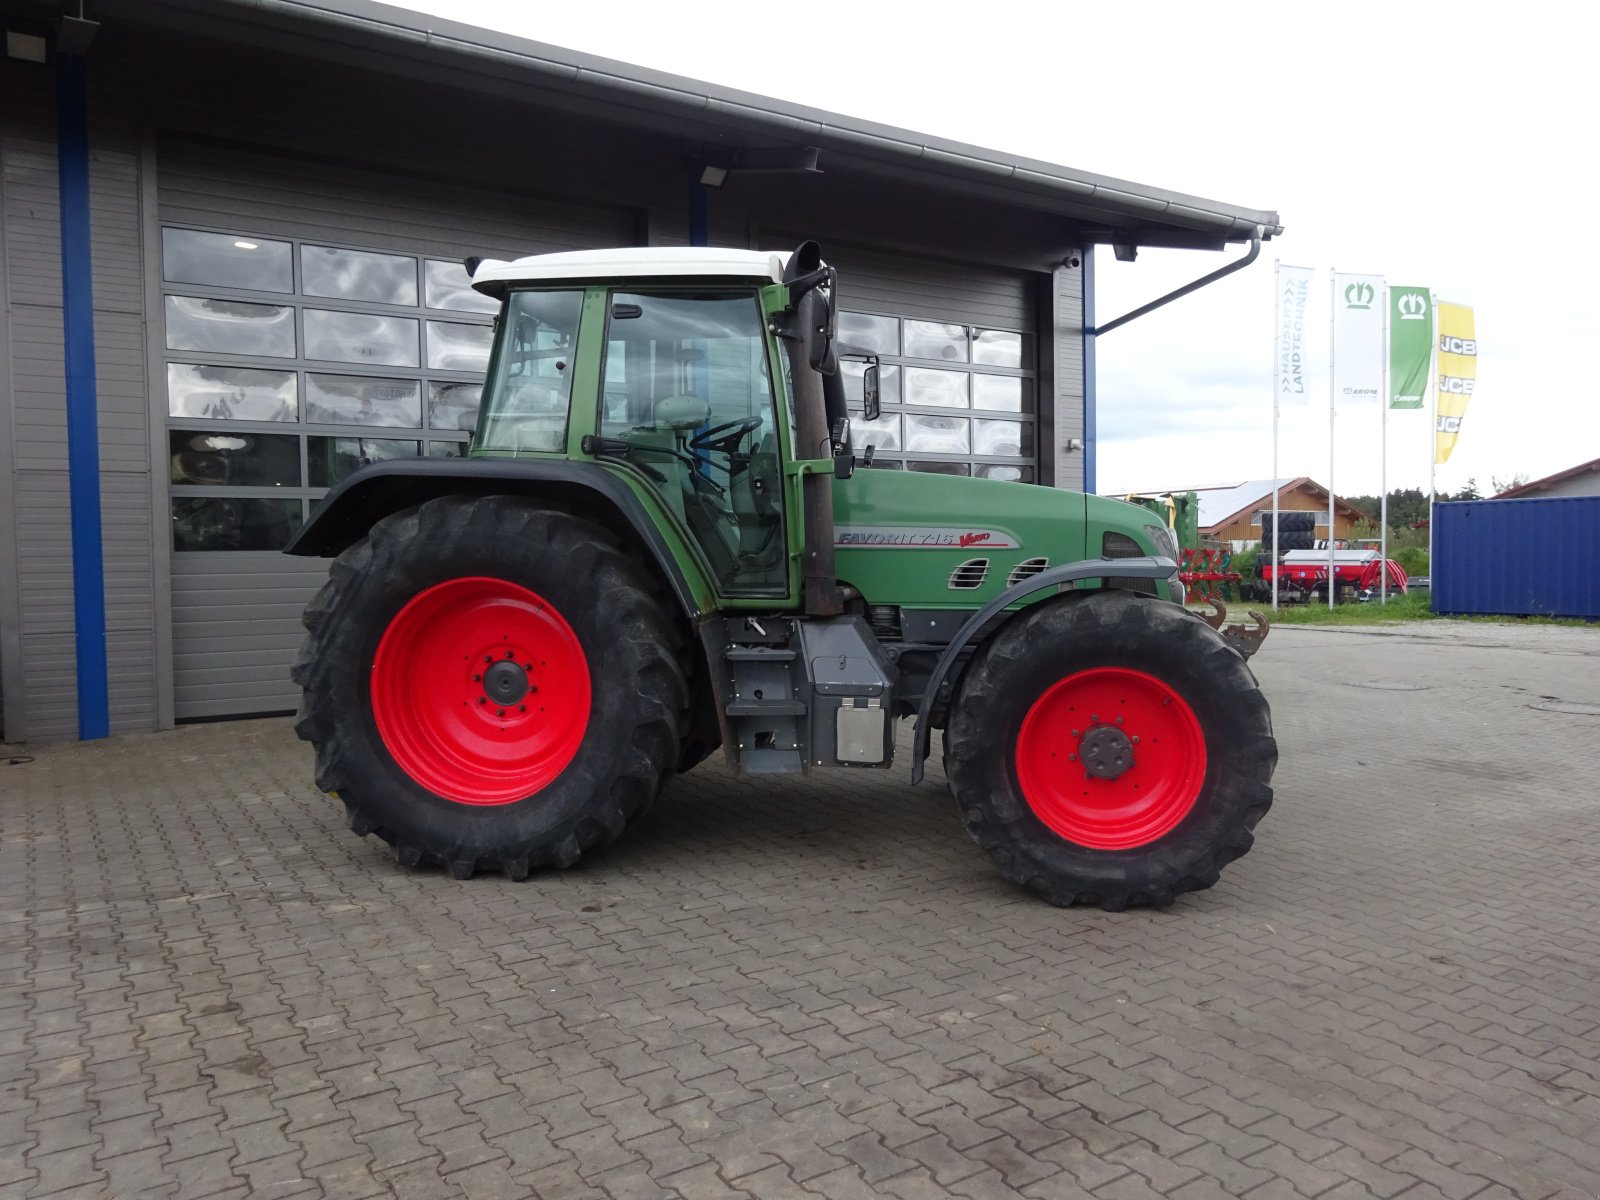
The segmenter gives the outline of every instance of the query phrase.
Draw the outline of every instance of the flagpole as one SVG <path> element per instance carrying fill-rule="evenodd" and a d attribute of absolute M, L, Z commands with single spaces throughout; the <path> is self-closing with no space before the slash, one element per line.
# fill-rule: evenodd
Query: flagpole
<path fill-rule="evenodd" d="M 1433 332 L 1429 363 L 1430 423 L 1428 446 L 1429 468 L 1428 546 L 1430 590 L 1434 577 L 1434 532 L 1433 519 L 1436 500 L 1437 416 L 1438 387 L 1437 370 L 1437 358 L 1439 339 L 1439 317 L 1437 295 L 1430 290 L 1430 302 L 1433 319 Z"/>
<path fill-rule="evenodd" d="M 1386 282 L 1383 290 L 1384 296 L 1382 383 L 1379 398 L 1381 412 L 1380 459 L 1380 605 L 1387 603 L 1388 556 L 1387 551 L 1387 415 L 1390 397 L 1390 326 L 1391 292 Z"/>
<path fill-rule="evenodd" d="M 1282 349 L 1278 344 L 1284 318 L 1281 282 L 1281 261 L 1275 259 L 1275 316 L 1272 382 L 1273 394 L 1273 436 L 1272 459 L 1273 499 L 1273 524 L 1271 558 L 1272 572 L 1272 607 L 1275 614 L 1279 605 L 1278 563 L 1279 559 L 1279 445 L 1281 370 L 1280 356 Z"/>
<path fill-rule="evenodd" d="M 1330 269 L 1330 343 L 1329 366 L 1329 395 L 1330 465 L 1328 483 L 1328 493 L 1329 497 L 1327 539 L 1328 559 L 1328 574 L 1326 585 L 1329 611 L 1333 610 L 1335 602 L 1335 555 L 1334 551 L 1335 519 L 1335 491 L 1334 474 L 1335 470 L 1336 352 L 1337 270 Z"/>

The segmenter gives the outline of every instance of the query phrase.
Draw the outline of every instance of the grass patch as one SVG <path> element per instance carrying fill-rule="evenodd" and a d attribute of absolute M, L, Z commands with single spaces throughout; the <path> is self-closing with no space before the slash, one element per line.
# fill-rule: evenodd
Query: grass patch
<path fill-rule="evenodd" d="M 1274 615 L 1266 605 L 1254 605 L 1268 615 L 1274 624 L 1361 625 L 1393 624 L 1409 621 L 1437 619 L 1430 607 L 1430 592 L 1414 591 L 1392 597 L 1386 605 L 1376 602 L 1338 604 L 1330 611 L 1326 603 L 1282 604 Z"/>
<path fill-rule="evenodd" d="M 1335 625 L 1344 626 L 1389 625 L 1412 621 L 1438 620 L 1509 624 L 1552 625 L 1600 629 L 1600 623 L 1570 618 L 1500 615 L 1441 616 L 1431 611 L 1431 592 L 1420 589 L 1395 596 L 1385 606 L 1375 602 L 1338 604 L 1331 612 L 1325 603 L 1281 605 L 1275 615 L 1266 604 L 1254 603 L 1250 605 L 1266 614 L 1274 625 Z M 1236 612 L 1240 606 L 1230 603 Z"/>

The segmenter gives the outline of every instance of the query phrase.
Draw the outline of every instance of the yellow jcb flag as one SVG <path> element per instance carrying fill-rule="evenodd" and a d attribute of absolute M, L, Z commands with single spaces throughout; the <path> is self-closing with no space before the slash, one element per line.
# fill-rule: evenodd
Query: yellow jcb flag
<path fill-rule="evenodd" d="M 1464 416 L 1475 387 L 1477 347 L 1473 309 L 1466 306 L 1440 302 L 1437 307 L 1438 319 L 1437 395 L 1435 445 L 1435 463 L 1442 464 L 1447 461 L 1456 443 Z"/>

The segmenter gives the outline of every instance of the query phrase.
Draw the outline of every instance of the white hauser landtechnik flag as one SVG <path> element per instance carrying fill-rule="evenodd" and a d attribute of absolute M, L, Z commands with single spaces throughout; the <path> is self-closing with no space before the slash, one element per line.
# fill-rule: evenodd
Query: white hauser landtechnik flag
<path fill-rule="evenodd" d="M 1302 406 L 1307 403 L 1308 393 L 1307 312 L 1314 269 L 1278 264 L 1278 281 L 1276 339 L 1275 403 L 1280 406 Z"/>
<path fill-rule="evenodd" d="M 1333 358 L 1333 395 L 1335 405 L 1377 403 L 1380 396 L 1385 349 L 1383 337 L 1384 297 L 1385 282 L 1382 276 L 1336 273 L 1334 277 Z"/>

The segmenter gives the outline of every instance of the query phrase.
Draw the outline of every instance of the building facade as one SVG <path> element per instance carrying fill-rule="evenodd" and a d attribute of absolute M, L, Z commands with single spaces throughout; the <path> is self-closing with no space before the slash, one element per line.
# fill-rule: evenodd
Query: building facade
<path fill-rule="evenodd" d="M 1200 505 L 1200 534 L 1204 539 L 1229 544 L 1236 552 L 1262 542 L 1263 517 L 1273 511 L 1273 480 L 1267 479 L 1227 487 L 1195 489 Z M 1278 505 L 1279 511 L 1309 511 L 1318 514 L 1313 536 L 1317 540 L 1328 539 L 1328 490 L 1308 477 L 1279 480 Z M 1371 523 L 1372 518 L 1342 499 L 1335 498 L 1335 540 L 1355 538 L 1359 525 Z"/>
<path fill-rule="evenodd" d="M 278 553 L 328 488 L 362 463 L 405 455 L 462 455 L 470 438 L 494 309 L 468 287 L 461 260 L 606 246 L 707 244 L 772 250 L 814 236 L 842 273 L 843 336 L 881 354 L 885 416 L 871 432 L 883 468 L 984 475 L 1073 489 L 1094 485 L 1092 256 L 1096 245 L 1224 248 L 1279 233 L 1276 216 L 982 151 L 442 22 L 363 1 L 247 3 L 243 0 L 102 0 L 89 24 L 42 0 L 0 0 L 8 40 L 0 87 L 0 288 L 8 312 L 0 368 L 0 690 L 6 738 L 38 740 L 159 729 L 180 721 L 290 711 L 298 699 L 287 677 L 303 608 L 327 565 Z"/>

